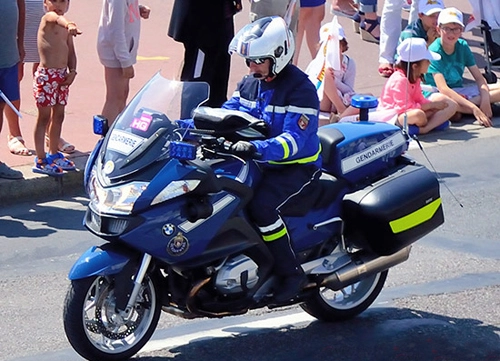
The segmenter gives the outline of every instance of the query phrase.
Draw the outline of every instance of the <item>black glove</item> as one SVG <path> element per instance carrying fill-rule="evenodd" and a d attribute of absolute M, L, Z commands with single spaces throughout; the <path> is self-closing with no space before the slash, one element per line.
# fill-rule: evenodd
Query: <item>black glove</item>
<path fill-rule="evenodd" d="M 256 150 L 255 146 L 251 143 L 246 141 L 238 141 L 230 146 L 230 149 L 231 153 L 244 159 L 252 159 L 256 154 Z"/>

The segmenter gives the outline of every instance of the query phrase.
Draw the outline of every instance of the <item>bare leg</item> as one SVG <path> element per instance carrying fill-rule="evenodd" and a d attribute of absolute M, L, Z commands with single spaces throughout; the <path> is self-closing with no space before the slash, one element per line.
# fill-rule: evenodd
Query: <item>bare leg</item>
<path fill-rule="evenodd" d="M 65 106 L 59 104 L 52 107 L 52 114 L 49 126 L 48 125 L 49 145 L 49 154 L 57 154 L 59 151 L 59 142 L 61 135 L 62 129 L 62 125 L 64 118 L 64 112 Z"/>
<path fill-rule="evenodd" d="M 9 139 L 10 139 L 17 136 L 22 136 L 19 121 L 18 115 L 8 106 L 5 109 L 5 113 L 7 120 L 9 128 Z M 15 100 L 11 102 L 18 111 L 20 108 L 20 100 Z"/>
<path fill-rule="evenodd" d="M 325 70 L 324 87 L 324 97 L 326 96 L 331 102 L 338 113 L 341 113 L 345 111 L 346 107 L 343 102 L 339 95 L 338 89 L 335 83 L 334 73 L 332 68 L 330 68 Z M 326 109 L 325 107 L 320 109 Z"/>
<path fill-rule="evenodd" d="M 432 101 L 444 101 L 447 103 L 447 107 L 443 109 L 439 110 L 428 116 L 428 121 L 426 126 L 420 128 L 420 134 L 424 134 L 429 132 L 452 118 L 456 112 L 458 108 L 458 104 L 448 97 L 440 93 L 436 93 L 431 95 L 429 99 Z"/>
<path fill-rule="evenodd" d="M 45 146 L 45 133 L 46 129 L 51 117 L 52 107 L 38 107 L 38 113 L 37 120 L 35 125 L 34 134 L 34 139 L 36 155 L 39 159 L 46 159 Z"/>
<path fill-rule="evenodd" d="M 129 92 L 129 79 L 123 76 L 122 68 L 111 68 L 105 67 L 106 98 L 104 106 L 103 105 L 102 115 L 108 119 L 110 126 L 112 123 L 125 107 Z"/>
<path fill-rule="evenodd" d="M 319 6 L 305 9 L 310 9 L 310 15 L 307 19 L 305 25 L 305 34 L 308 48 L 311 55 L 311 59 L 315 57 L 318 50 L 319 41 L 320 39 L 319 34 L 321 26 L 321 22 L 323 21 L 325 14 L 325 5 L 321 5 Z"/>

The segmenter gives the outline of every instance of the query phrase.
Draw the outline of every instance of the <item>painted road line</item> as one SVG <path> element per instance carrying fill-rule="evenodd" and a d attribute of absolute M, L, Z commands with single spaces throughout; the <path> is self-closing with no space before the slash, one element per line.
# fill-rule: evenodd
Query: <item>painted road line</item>
<path fill-rule="evenodd" d="M 188 344 L 194 341 L 199 341 L 217 338 L 223 338 L 236 336 L 242 334 L 246 334 L 253 332 L 261 331 L 266 329 L 270 330 L 274 330 L 307 322 L 315 321 L 317 319 L 304 312 L 300 312 L 283 316 L 268 318 L 262 320 L 228 326 L 220 327 L 212 329 L 181 336 L 158 340 L 154 340 L 150 341 L 143 347 L 139 353 L 159 351 L 159 350 L 172 348 Z"/>

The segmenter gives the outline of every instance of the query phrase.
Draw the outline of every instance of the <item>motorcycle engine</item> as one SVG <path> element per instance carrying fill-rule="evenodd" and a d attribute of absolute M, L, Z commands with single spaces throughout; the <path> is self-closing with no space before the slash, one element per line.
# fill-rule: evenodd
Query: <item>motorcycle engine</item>
<path fill-rule="evenodd" d="M 252 288 L 257 284 L 259 278 L 257 273 L 258 267 L 256 263 L 250 258 L 244 255 L 239 255 L 226 261 L 226 262 L 219 271 L 216 277 L 216 287 L 219 292 L 225 294 L 231 294 L 240 293 Z"/>

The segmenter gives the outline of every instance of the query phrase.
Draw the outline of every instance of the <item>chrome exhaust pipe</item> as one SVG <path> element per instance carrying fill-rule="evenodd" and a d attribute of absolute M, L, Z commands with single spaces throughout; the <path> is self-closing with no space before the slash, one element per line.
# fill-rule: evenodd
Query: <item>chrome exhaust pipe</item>
<path fill-rule="evenodd" d="M 362 251 L 358 252 L 352 256 L 352 261 L 332 274 L 329 275 L 320 282 L 319 286 L 325 286 L 333 290 L 339 290 L 359 281 L 368 276 L 381 272 L 408 260 L 411 249 L 410 245 L 394 254 L 387 256 L 378 256 L 368 252 Z"/>

